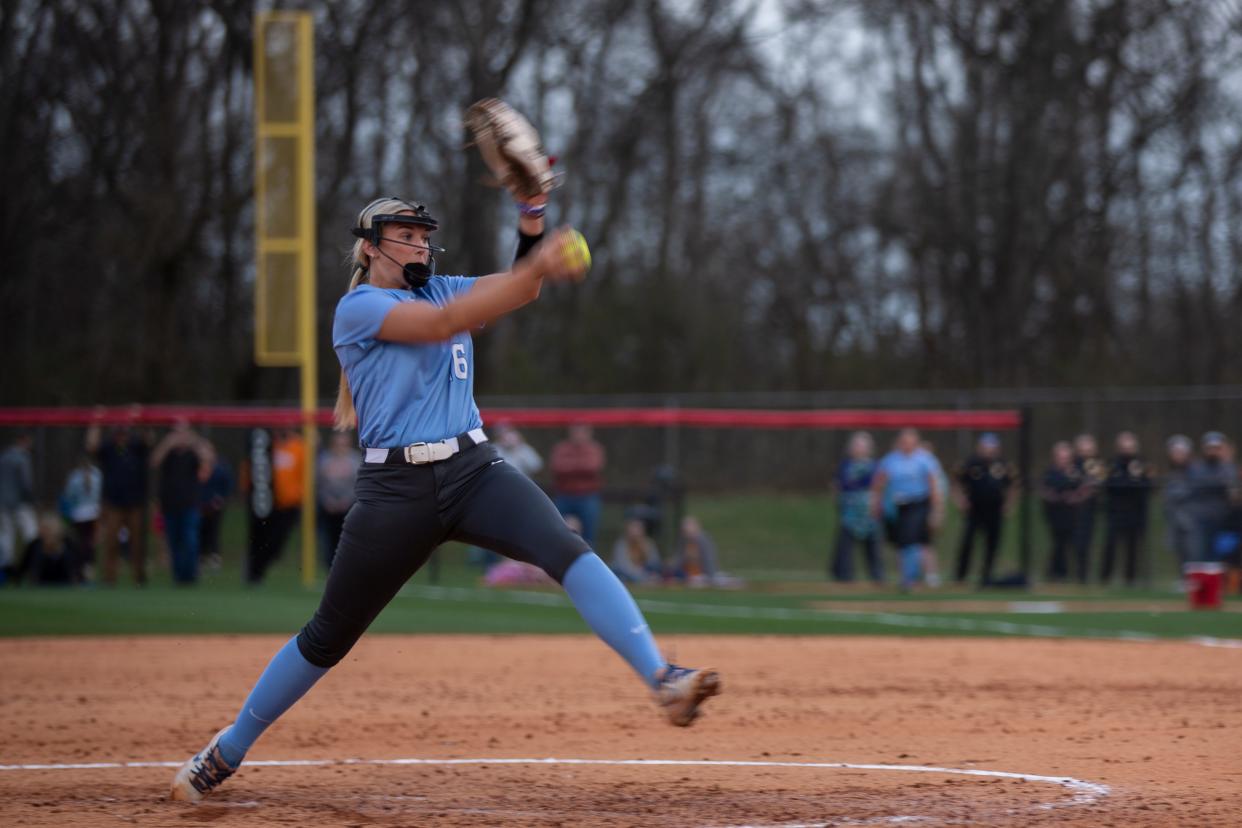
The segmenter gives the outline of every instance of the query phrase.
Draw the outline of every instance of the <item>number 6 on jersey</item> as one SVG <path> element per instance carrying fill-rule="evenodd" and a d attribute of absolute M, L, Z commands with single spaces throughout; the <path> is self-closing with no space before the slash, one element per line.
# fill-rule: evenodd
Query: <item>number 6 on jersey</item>
<path fill-rule="evenodd" d="M 468 379 L 468 363 L 465 352 L 465 345 L 461 343 L 453 343 L 451 351 L 453 363 L 452 371 L 454 376 L 459 379 L 464 380 Z"/>

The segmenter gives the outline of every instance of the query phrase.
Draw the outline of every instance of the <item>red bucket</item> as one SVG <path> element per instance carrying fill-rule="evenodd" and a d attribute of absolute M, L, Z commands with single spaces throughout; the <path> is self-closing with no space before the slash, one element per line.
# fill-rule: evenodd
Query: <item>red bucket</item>
<path fill-rule="evenodd" d="M 1225 567 L 1219 563 L 1189 563 L 1184 566 L 1184 572 L 1191 609 L 1220 609 L 1222 605 L 1223 588 Z"/>

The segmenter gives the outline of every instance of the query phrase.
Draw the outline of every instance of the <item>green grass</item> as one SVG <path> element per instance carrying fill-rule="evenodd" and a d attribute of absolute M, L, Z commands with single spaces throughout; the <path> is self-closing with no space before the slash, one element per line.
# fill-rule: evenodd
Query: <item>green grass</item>
<path fill-rule="evenodd" d="M 791 494 L 783 495 L 752 494 L 723 497 L 690 497 L 687 510 L 699 516 L 720 545 L 724 566 L 747 575 L 751 580 L 786 579 L 792 574 L 808 578 L 825 577 L 837 526 L 834 501 L 827 493 L 820 495 Z M 1178 579 L 1177 562 L 1172 553 L 1164 549 L 1164 520 L 1158 505 L 1154 502 L 1147 536 L 1153 583 L 1169 586 Z M 963 516 L 950 504 L 936 541 L 942 573 L 951 575 L 963 527 Z M 1019 536 L 1019 513 L 1016 505 L 1005 521 L 996 568 L 997 574 L 1020 570 Z M 1030 515 L 1033 574 L 1037 577 L 1046 570 L 1051 543 L 1039 504 L 1033 501 Z M 1105 522 L 1103 512 L 1097 516 L 1090 574 L 1096 577 L 1104 540 Z M 976 535 L 974 567 L 980 567 L 983 537 Z M 892 549 L 885 552 L 890 575 L 896 570 Z M 856 561 L 856 570 L 861 573 L 861 561 Z"/>
<path fill-rule="evenodd" d="M 1189 612 L 1173 587 L 1177 576 L 1170 560 L 1158 567 L 1153 590 L 1052 587 L 1030 591 L 943 589 L 912 594 L 828 584 L 823 576 L 834 530 L 832 503 L 826 496 L 748 495 L 692 498 L 688 506 L 716 536 L 725 568 L 747 577 L 751 585 L 743 590 L 689 590 L 677 587 L 641 588 L 634 593 L 660 633 L 982 635 L 1212 637 L 1242 640 L 1242 612 Z M 224 530 L 225 561 L 219 570 L 205 570 L 197 588 L 174 588 L 166 571 L 155 567 L 148 588 L 0 589 L 0 636 L 240 633 L 292 634 L 314 613 L 322 583 L 308 589 L 301 585 L 295 536 L 263 587 L 246 588 L 239 577 L 246 528 L 240 509 L 229 513 Z M 477 587 L 480 570 L 468 564 L 462 547 L 451 545 L 438 552 L 440 569 L 424 568 L 376 621 L 372 631 L 383 633 L 583 633 L 588 630 L 559 590 L 491 590 Z M 1012 611 L 1011 601 L 1074 601 L 1086 599 L 1104 611 L 1033 614 Z M 941 541 L 941 568 L 949 571 L 960 518 L 951 512 Z M 1017 546 L 1011 530 L 1000 571 L 1017 566 Z M 620 525 L 620 509 L 609 509 L 603 526 L 605 539 Z M 1154 602 L 1159 611 L 1134 611 L 1135 602 Z M 852 605 L 885 601 L 882 613 Z M 1042 551 L 1041 534 L 1035 534 L 1035 548 Z"/>
<path fill-rule="evenodd" d="M 1158 637 L 1206 636 L 1242 639 L 1242 612 L 1193 612 L 1172 608 L 1158 611 L 1076 612 L 1032 614 L 1009 611 L 1008 601 L 1031 596 L 998 594 L 977 596 L 996 605 L 996 611 L 935 610 L 920 604 L 904 610 L 901 605 L 932 597 L 941 602 L 976 597 L 962 594 L 905 597 L 880 593 L 837 600 L 827 607 L 823 593 L 691 590 L 676 588 L 645 588 L 634 593 L 656 629 L 663 633 L 980 635 L 1127 637 L 1137 634 Z M 288 585 L 271 585 L 256 589 L 218 584 L 191 590 L 162 586 L 108 590 L 9 590 L 0 598 L 0 635 L 263 633 L 288 634 L 297 630 L 315 609 L 318 592 Z M 442 579 L 457 586 L 432 585 L 421 575 L 391 603 L 372 628 L 379 633 L 584 633 L 588 630 L 558 589 L 494 590 L 473 586 L 469 569 L 446 565 Z M 850 604 L 860 600 L 892 602 L 881 612 L 851 610 Z M 1101 596 L 1105 602 L 1132 596 Z"/>

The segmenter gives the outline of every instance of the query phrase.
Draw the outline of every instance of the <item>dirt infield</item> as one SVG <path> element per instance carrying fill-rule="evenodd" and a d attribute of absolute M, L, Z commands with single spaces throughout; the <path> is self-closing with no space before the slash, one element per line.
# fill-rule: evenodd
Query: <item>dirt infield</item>
<path fill-rule="evenodd" d="M 205 805 L 166 802 L 169 767 L 17 768 L 26 765 L 182 761 L 229 720 L 280 639 L 271 637 L 0 640 L 0 824 L 43 826 L 339 825 L 344 826 L 700 826 L 919 825 L 1230 826 L 1242 824 L 1242 651 L 1182 644 L 960 639 L 672 637 L 663 641 L 683 661 L 720 668 L 726 689 L 695 727 L 683 731 L 663 724 L 637 681 L 603 645 L 588 637 L 370 636 L 255 747 L 251 760 L 329 760 L 304 766 L 247 765 Z M 697 764 L 505 764 L 494 760 L 545 757 L 605 760 L 686 760 Z M 452 764 L 342 764 L 347 759 L 493 760 Z M 816 763 L 907 766 L 899 768 L 812 767 Z M 772 763 L 737 767 L 704 761 Z"/>

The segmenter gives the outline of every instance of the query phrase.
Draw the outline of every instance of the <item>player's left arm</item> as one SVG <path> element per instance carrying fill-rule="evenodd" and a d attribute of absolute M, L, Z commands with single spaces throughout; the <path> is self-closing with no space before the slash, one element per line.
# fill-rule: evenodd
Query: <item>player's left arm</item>
<path fill-rule="evenodd" d="M 516 265 L 528 255 L 543 238 L 545 230 L 545 219 L 543 214 L 533 215 L 526 211 L 519 213 L 518 229 L 519 233 L 519 240 L 513 263 Z M 514 192 L 513 197 L 518 205 L 545 207 L 548 199 L 546 193 L 523 200 Z M 484 275 L 471 280 L 470 288 L 485 287 L 499 278 L 503 278 L 505 273 Z M 540 295 L 543 282 L 543 275 L 536 275 L 531 302 Z"/>
<path fill-rule="evenodd" d="M 569 228 L 563 228 L 541 241 L 530 255 L 520 260 L 508 271 L 478 278 L 468 290 L 456 293 L 453 299 L 443 306 L 424 301 L 398 302 L 387 307 L 377 333 L 372 334 L 373 338 L 385 341 L 409 343 L 441 342 L 458 333 L 475 329 L 515 310 L 536 299 L 543 279 L 579 281 L 589 267 L 589 253 L 581 236 Z M 354 290 L 341 300 L 342 306 L 358 293 Z"/>
<path fill-rule="evenodd" d="M 514 192 L 513 197 L 519 208 L 518 237 L 518 243 L 514 258 L 514 265 L 522 259 L 543 239 L 545 227 L 545 218 L 542 211 L 546 207 L 547 195 L 543 194 L 524 200 Z"/>

